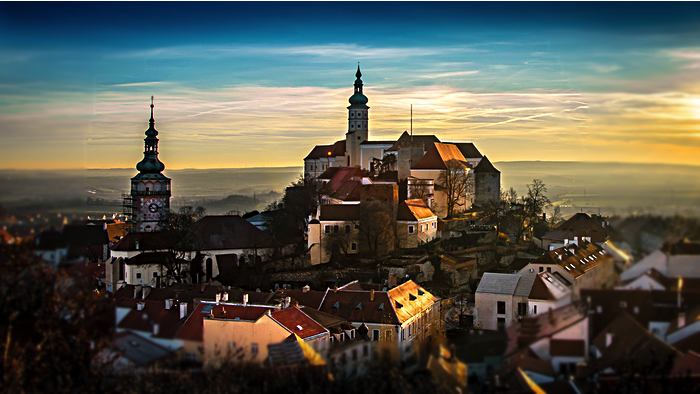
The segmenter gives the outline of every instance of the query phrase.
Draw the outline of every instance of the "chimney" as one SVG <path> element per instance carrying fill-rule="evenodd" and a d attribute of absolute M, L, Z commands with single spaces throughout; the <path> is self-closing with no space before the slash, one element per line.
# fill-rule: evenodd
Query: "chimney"
<path fill-rule="evenodd" d="M 307 285 L 303 287 L 303 292 L 305 293 L 309 291 L 310 291 L 310 287 L 311 286 Z"/>
<path fill-rule="evenodd" d="M 569 242 L 569 239 L 568 238 L 564 240 L 564 246 L 568 246 Z"/>
<path fill-rule="evenodd" d="M 135 242 L 135 249 L 138 250 L 139 250 L 139 242 L 137 239 Z"/>
<path fill-rule="evenodd" d="M 249 295 L 248 294 L 244 294 L 243 297 L 243 305 L 244 307 L 247 306 L 249 298 Z"/>
<path fill-rule="evenodd" d="M 578 237 L 576 237 L 578 236 L 574 237 L 574 239 L 572 243 L 577 245 L 578 247 Z"/>
<path fill-rule="evenodd" d="M 334 293 L 337 293 L 338 289 L 337 283 L 334 287 Z"/>
<path fill-rule="evenodd" d="M 608 332 L 606 334 L 606 345 L 605 343 L 606 348 L 611 346 L 613 341 L 613 334 L 614 333 Z"/>
<path fill-rule="evenodd" d="M 182 319 L 187 315 L 187 303 L 180 303 L 179 308 L 179 318 Z"/>
<path fill-rule="evenodd" d="M 150 294 L 151 290 L 151 288 L 147 286 L 144 286 L 142 290 L 142 299 L 144 299 L 144 301 L 149 294 Z"/>
<path fill-rule="evenodd" d="M 373 302 L 375 297 L 375 291 L 376 290 L 372 289 L 370 295 L 370 301 Z"/>
<path fill-rule="evenodd" d="M 174 304 L 174 299 L 170 298 L 165 300 L 165 309 L 168 310 L 172 309 L 172 308 Z"/>
<path fill-rule="evenodd" d="M 139 292 L 140 294 L 142 290 L 142 286 L 140 285 L 135 285 L 134 288 L 134 298 L 138 298 Z"/>
<path fill-rule="evenodd" d="M 155 323 L 153 325 L 153 334 L 154 336 L 158 335 L 159 331 L 159 324 Z"/>
<path fill-rule="evenodd" d="M 145 302 L 137 302 L 137 309 L 138 311 L 142 311 L 143 310 L 145 306 Z"/>
<path fill-rule="evenodd" d="M 684 327 L 686 324 L 686 316 L 685 312 L 679 312 L 678 317 L 678 327 L 679 329 Z"/>
<path fill-rule="evenodd" d="M 225 291 L 222 295 L 222 301 L 224 302 L 228 302 L 228 293 L 226 292 Z"/>
<path fill-rule="evenodd" d="M 221 294 L 219 293 L 217 293 L 216 296 L 216 305 L 219 305 L 220 303 L 221 298 Z"/>
<path fill-rule="evenodd" d="M 283 309 L 285 309 L 289 307 L 291 303 L 291 297 L 286 297 L 285 296 L 284 301 Z"/>

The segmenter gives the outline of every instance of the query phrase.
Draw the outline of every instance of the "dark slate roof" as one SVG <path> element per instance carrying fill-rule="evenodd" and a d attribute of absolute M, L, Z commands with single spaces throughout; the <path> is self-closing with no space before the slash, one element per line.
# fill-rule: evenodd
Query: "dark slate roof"
<path fill-rule="evenodd" d="M 520 274 L 510 274 L 492 273 L 488 272 L 483 275 L 476 291 L 478 293 L 501 294 L 513 295 L 520 279 Z"/>
<path fill-rule="evenodd" d="M 296 302 L 300 305 L 309 307 L 315 309 L 319 309 L 325 295 L 325 291 L 317 291 L 309 290 L 305 291 L 301 289 L 283 289 L 279 288 L 271 296 L 269 302 L 274 303 L 281 303 L 285 297 L 291 297 L 292 303 Z"/>
<path fill-rule="evenodd" d="M 175 354 L 169 350 L 139 335 L 133 333 L 127 330 L 117 334 L 112 347 L 119 352 L 120 356 L 132 362 L 137 367 L 142 367 L 170 357 L 175 357 Z"/>
<path fill-rule="evenodd" d="M 449 143 L 456 146 L 461 151 L 462 155 L 466 158 L 481 158 L 482 154 L 478 150 L 473 143 Z"/>
<path fill-rule="evenodd" d="M 554 240 L 563 242 L 566 239 L 573 240 L 575 236 L 580 239 L 583 237 L 591 237 L 591 241 L 598 243 L 605 242 L 609 234 L 608 230 L 604 228 L 587 214 L 581 212 L 576 214 L 561 224 L 554 230 L 543 236 L 542 239 Z"/>
<path fill-rule="evenodd" d="M 475 174 L 476 173 L 487 173 L 500 174 L 500 171 L 496 169 L 487 157 L 488 156 L 483 156 L 477 165 L 474 169 Z"/>
<path fill-rule="evenodd" d="M 317 159 L 324 157 L 331 157 L 344 156 L 346 151 L 346 140 L 340 140 L 331 145 L 318 145 L 314 147 L 304 160 Z"/>
<path fill-rule="evenodd" d="M 320 208 L 320 221 L 355 221 L 360 220 L 360 205 L 356 204 L 347 205 L 346 203 L 342 205 L 322 205 Z"/>
<path fill-rule="evenodd" d="M 170 232 L 132 232 L 123 237 L 117 244 L 112 247 L 112 250 L 121 251 L 131 251 L 140 250 L 149 251 L 174 249 L 177 243 L 178 235 Z"/>
<path fill-rule="evenodd" d="M 245 249 L 274 247 L 274 243 L 270 235 L 256 227 L 245 219 L 237 215 L 225 215 L 223 216 L 206 216 L 194 225 L 185 238 L 185 244 L 192 248 L 196 248 L 200 250 Z"/>
<path fill-rule="evenodd" d="M 414 144 L 423 146 L 426 151 L 432 144 L 441 141 L 434 135 L 413 135 L 413 137 L 406 131 L 404 131 L 396 142 L 388 149 L 385 151 L 398 151 L 399 146 L 401 143 L 408 142 L 412 139 Z"/>
<path fill-rule="evenodd" d="M 642 326 L 627 312 L 623 311 L 619 316 L 597 335 L 591 342 L 602 355 L 596 361 L 597 371 L 601 371 L 610 367 L 614 369 L 619 366 L 642 368 L 654 364 L 663 365 L 668 358 L 677 359 L 681 358 L 681 353 L 670 345 L 655 336 Z M 607 334 L 612 334 L 612 341 L 610 346 L 606 346 Z"/>

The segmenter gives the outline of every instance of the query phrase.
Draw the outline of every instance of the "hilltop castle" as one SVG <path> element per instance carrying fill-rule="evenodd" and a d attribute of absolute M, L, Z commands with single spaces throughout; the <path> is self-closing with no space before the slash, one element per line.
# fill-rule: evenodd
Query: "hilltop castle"
<path fill-rule="evenodd" d="M 330 145 L 316 145 L 304 160 L 304 175 L 306 179 L 314 178 L 323 183 L 331 183 L 341 167 L 352 167 L 362 170 L 354 177 L 364 177 L 360 184 L 379 183 L 393 183 L 407 188 L 406 193 L 407 198 L 420 198 L 425 200 L 440 217 L 446 217 L 443 186 L 440 181 L 440 174 L 446 171 L 450 161 L 456 161 L 460 170 L 467 173 L 467 186 L 459 204 L 460 210 L 470 209 L 473 205 L 482 206 L 500 199 L 500 171 L 471 143 L 442 142 L 434 135 L 410 135 L 405 131 L 395 140 L 370 141 L 369 136 L 369 111 L 368 100 L 363 91 L 362 73 L 358 64 L 353 94 L 349 99 L 348 114 L 348 129 L 344 140 L 340 140 Z M 360 201 L 328 196 L 325 203 L 346 204 L 355 204 Z M 351 195 L 358 193 L 343 193 Z"/>

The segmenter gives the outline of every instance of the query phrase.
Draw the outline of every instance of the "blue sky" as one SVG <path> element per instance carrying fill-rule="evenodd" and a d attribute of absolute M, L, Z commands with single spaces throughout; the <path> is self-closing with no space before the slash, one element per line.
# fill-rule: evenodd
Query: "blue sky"
<path fill-rule="evenodd" d="M 249 167 L 298 165 L 315 144 L 331 143 L 345 136 L 347 103 L 357 62 L 361 63 L 370 108 L 370 139 L 394 138 L 409 126 L 409 106 L 414 105 L 414 132 L 435 134 L 443 140 L 472 141 L 493 160 L 567 160 L 684 163 L 700 165 L 700 6 L 696 3 L 423 3 L 419 2 L 253 3 L 127 3 L 0 3 L 0 121 L 4 143 L 0 149 L 0 168 L 95 168 L 132 167 L 140 158 L 150 96 L 156 96 L 156 125 L 161 133 L 161 158 L 169 168 Z"/>

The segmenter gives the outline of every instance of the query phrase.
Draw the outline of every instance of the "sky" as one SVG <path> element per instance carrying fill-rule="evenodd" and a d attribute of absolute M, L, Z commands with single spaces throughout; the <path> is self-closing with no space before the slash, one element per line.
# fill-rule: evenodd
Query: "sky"
<path fill-rule="evenodd" d="M 368 102 L 370 139 L 394 139 L 410 127 L 410 108 L 413 104 L 413 134 L 436 134 L 441 140 L 472 142 L 493 161 L 581 161 L 700 165 L 700 3 L 452 2 L 355 2 L 153 3 L 130 2 L 116 3 L 0 3 L 0 169 L 132 168 L 142 158 L 144 131 L 148 128 L 150 97 L 154 95 L 156 127 L 160 133 L 160 158 L 168 169 L 299 166 L 315 144 L 329 144 L 344 138 L 347 127 L 347 107 L 359 61 Z"/>

